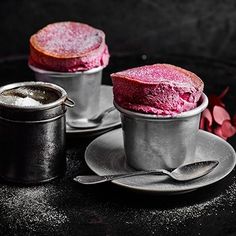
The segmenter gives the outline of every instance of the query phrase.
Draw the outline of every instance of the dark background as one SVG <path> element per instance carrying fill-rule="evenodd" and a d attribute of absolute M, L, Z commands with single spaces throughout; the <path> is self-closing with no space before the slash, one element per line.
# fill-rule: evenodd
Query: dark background
<path fill-rule="evenodd" d="M 160 55 L 178 54 L 202 56 L 229 61 L 236 61 L 236 2 L 232 0 L 221 1 L 211 0 L 203 1 L 195 0 L 187 1 L 167 0 L 163 1 L 155 0 L 52 0 L 1 0 L 0 7 L 0 27 L 1 31 L 0 44 L 0 57 L 4 56 L 24 54 L 28 54 L 28 41 L 30 36 L 45 25 L 53 22 L 70 20 L 84 22 L 101 29 L 106 33 L 108 46 L 112 55 L 142 54 L 155 55 L 162 54 Z"/>

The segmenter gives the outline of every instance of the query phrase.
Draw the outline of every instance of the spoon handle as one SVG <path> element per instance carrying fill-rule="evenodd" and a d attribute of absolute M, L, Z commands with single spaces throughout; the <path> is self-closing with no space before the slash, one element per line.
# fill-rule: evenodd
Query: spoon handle
<path fill-rule="evenodd" d="M 104 118 L 105 116 L 111 112 L 116 109 L 113 105 L 112 107 L 110 107 L 102 112 L 102 113 L 95 118 L 93 119 L 97 120 L 100 120 Z"/>
<path fill-rule="evenodd" d="M 169 175 L 169 172 L 165 170 L 160 169 L 160 170 L 142 171 L 138 171 L 124 174 L 108 175 L 103 176 L 93 175 L 88 175 L 78 176 L 74 178 L 74 181 L 78 182 L 82 184 L 96 184 L 110 181 L 124 178 L 136 176 L 143 175 L 155 174 L 162 175 Z"/>

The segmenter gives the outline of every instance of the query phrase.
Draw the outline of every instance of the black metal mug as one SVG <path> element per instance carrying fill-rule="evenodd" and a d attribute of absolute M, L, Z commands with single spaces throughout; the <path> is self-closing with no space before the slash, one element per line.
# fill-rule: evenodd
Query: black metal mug
<path fill-rule="evenodd" d="M 27 184 L 34 184 L 49 181 L 64 174 L 66 168 L 65 145 L 65 118 L 66 106 L 73 107 L 73 101 L 67 97 L 66 91 L 57 85 L 41 82 L 23 82 L 6 85 L 0 88 L 0 94 L 22 87 L 27 88 L 44 90 L 48 97 L 51 101 L 40 106 L 29 106 L 21 107 L 10 104 L 0 103 L 0 148 L 1 152 L 0 161 L 0 176 L 4 179 L 8 181 Z"/>

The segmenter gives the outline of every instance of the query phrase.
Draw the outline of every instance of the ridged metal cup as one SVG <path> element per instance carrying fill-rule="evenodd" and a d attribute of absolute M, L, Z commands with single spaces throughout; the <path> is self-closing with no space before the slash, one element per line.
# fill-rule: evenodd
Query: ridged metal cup
<path fill-rule="evenodd" d="M 124 147 L 127 163 L 133 168 L 141 170 L 150 170 L 162 168 L 167 169 L 175 168 L 185 163 L 194 162 L 195 158 L 196 141 L 197 133 L 199 129 L 199 124 L 201 112 L 208 106 L 208 98 L 204 93 L 201 98 L 201 104 L 196 108 L 186 112 L 183 112 L 174 117 L 161 117 L 154 115 L 146 114 L 135 112 L 125 109 L 114 103 L 115 107 L 120 111 L 122 124 L 124 143 Z"/>
<path fill-rule="evenodd" d="M 81 72 L 76 72 L 72 73 L 66 72 L 56 72 L 43 70 L 30 65 L 29 66 L 35 73 L 35 79 L 38 81 L 53 83 L 58 85 L 65 89 L 69 96 L 74 102 L 75 104 L 74 108 L 70 110 L 66 113 L 66 117 L 67 121 L 72 121 L 80 119 L 89 119 L 95 116 L 99 113 L 99 106 L 100 90 L 102 77 L 102 73 L 103 67 L 100 67 L 85 71 Z"/>
<path fill-rule="evenodd" d="M 13 104 L 9 104 L 0 102 L 0 146 L 1 150 L 0 163 L 0 176 L 5 180 L 18 183 L 31 184 L 36 184 L 49 181 L 64 174 L 66 168 L 65 145 L 65 118 L 66 106 L 73 106 L 73 102 L 67 97 L 66 91 L 57 85 L 41 82 L 23 82 L 6 85 L 0 88 L 0 94 L 10 90 L 10 91 L 21 87 L 28 88 L 38 89 L 43 91 L 47 94 L 53 94 L 53 99 L 51 102 L 37 106 L 17 106 Z"/>

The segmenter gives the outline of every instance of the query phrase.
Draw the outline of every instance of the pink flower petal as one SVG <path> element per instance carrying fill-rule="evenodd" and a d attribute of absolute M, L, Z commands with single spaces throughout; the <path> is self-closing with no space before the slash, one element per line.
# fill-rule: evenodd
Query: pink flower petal
<path fill-rule="evenodd" d="M 212 126 L 211 128 L 213 121 L 213 119 L 209 109 L 207 109 L 209 108 L 205 109 L 202 113 L 200 121 L 200 129 L 206 130 L 210 132 L 212 132 Z"/>
<path fill-rule="evenodd" d="M 202 117 L 205 118 L 208 122 L 209 126 L 211 126 L 213 121 L 212 116 L 209 109 L 207 107 L 202 113 Z"/>
<path fill-rule="evenodd" d="M 220 137 L 224 139 L 225 140 L 227 140 L 227 136 L 226 138 L 222 133 L 222 131 L 221 126 L 219 126 L 214 129 L 214 134 L 215 134 Z"/>
<path fill-rule="evenodd" d="M 230 120 L 230 116 L 228 112 L 222 107 L 218 106 L 214 106 L 213 109 L 213 117 L 216 123 L 220 125 L 222 125 L 225 120 Z"/>
<path fill-rule="evenodd" d="M 205 121 L 204 117 L 201 117 L 200 121 L 199 128 L 204 130 L 205 125 Z"/>
<path fill-rule="evenodd" d="M 203 130 L 205 130 L 209 132 L 212 132 L 212 128 L 209 124 L 209 123 L 206 119 L 202 118 L 201 117 L 199 128 Z"/>
<path fill-rule="evenodd" d="M 212 132 L 213 128 L 212 130 L 212 126 L 208 126 L 207 124 L 206 129 L 208 132 Z"/>
<path fill-rule="evenodd" d="M 222 125 L 221 127 L 222 135 L 225 137 L 229 137 L 233 136 L 236 132 L 236 128 L 231 124 L 230 120 L 225 120 Z"/>

